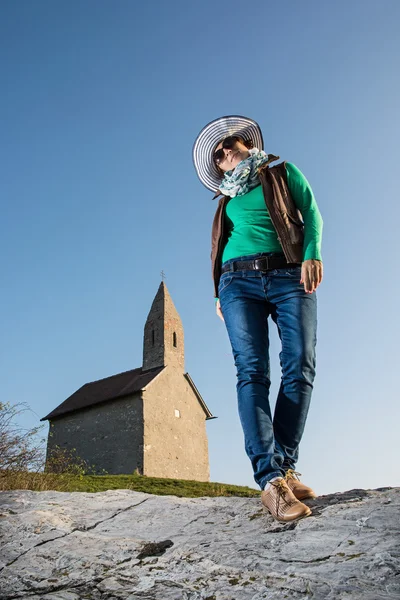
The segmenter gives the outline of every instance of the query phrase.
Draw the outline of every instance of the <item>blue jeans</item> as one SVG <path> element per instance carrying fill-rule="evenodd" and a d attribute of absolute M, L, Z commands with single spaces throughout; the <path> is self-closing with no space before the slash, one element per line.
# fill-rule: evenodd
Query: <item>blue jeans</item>
<path fill-rule="evenodd" d="M 290 268 L 282 268 L 264 272 L 250 270 L 222 273 L 218 289 L 221 307 L 231 344 L 237 372 L 237 390 L 239 415 L 244 433 L 245 449 L 252 464 L 255 480 L 262 490 L 270 479 L 284 475 L 287 469 L 295 469 L 312 393 L 316 362 L 315 352 L 317 321 L 317 293 L 307 294 L 300 283 L 301 266 Z M 281 383 L 273 418 L 269 403 L 270 377 L 268 325 L 269 315 L 276 324 L 282 345 L 280 360 L 282 374 Z M 226 261 L 225 266 L 236 260 L 245 260 L 273 254 L 261 253 Z"/>

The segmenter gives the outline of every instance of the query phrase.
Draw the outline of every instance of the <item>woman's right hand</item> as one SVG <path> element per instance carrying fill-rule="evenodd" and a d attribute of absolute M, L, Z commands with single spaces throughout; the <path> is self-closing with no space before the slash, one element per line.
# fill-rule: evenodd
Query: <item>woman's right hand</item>
<path fill-rule="evenodd" d="M 221 308 L 220 304 L 220 300 L 218 299 L 217 298 L 216 305 L 216 313 L 220 318 L 223 322 L 224 320 L 224 319 Z"/>

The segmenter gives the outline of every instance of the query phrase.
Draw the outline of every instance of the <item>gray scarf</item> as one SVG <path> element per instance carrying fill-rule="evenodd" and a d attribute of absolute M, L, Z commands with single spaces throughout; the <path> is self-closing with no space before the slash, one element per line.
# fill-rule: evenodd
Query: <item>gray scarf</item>
<path fill-rule="evenodd" d="M 256 148 L 249 149 L 250 156 L 242 161 L 232 170 L 225 172 L 225 174 L 219 189 L 222 194 L 232 197 L 240 196 L 245 194 L 259 185 L 258 168 L 262 165 L 270 160 L 266 153 Z"/>

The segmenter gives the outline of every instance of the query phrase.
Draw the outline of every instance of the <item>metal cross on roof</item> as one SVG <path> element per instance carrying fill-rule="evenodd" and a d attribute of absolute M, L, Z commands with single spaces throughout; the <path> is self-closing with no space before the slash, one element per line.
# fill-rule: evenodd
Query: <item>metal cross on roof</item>
<path fill-rule="evenodd" d="M 161 276 L 163 283 L 165 279 L 165 274 L 163 270 L 161 272 Z"/>

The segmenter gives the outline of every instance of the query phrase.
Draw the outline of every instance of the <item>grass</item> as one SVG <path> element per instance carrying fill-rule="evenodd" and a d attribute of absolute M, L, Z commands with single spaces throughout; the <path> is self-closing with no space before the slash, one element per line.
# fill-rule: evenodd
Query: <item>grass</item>
<path fill-rule="evenodd" d="M 214 482 L 203 482 L 186 480 L 149 477 L 136 474 L 128 475 L 76 475 L 45 473 L 31 473 L 27 472 L 7 473 L 2 472 L 0 476 L 0 490 L 4 491 L 9 490 L 23 489 L 35 491 L 44 491 L 48 490 L 74 492 L 99 492 L 117 489 L 126 489 L 158 495 L 172 495 L 180 497 L 200 497 L 207 496 L 212 497 L 223 496 L 258 497 L 260 492 L 252 488 Z"/>

